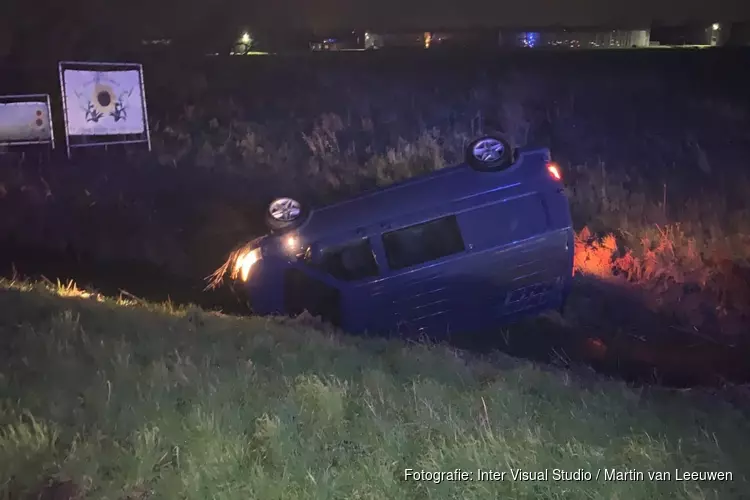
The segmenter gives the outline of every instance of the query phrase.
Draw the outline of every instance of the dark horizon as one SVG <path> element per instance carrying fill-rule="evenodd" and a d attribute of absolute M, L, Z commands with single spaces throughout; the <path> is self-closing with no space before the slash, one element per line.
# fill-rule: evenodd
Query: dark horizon
<path fill-rule="evenodd" d="M 341 0 L 326 0 L 304 7 L 304 15 L 298 17 L 299 28 L 320 32 L 341 28 L 383 30 L 429 30 L 529 26 L 604 26 L 619 25 L 635 27 L 656 24 L 687 24 L 693 22 L 736 22 L 750 19 L 750 5 L 743 5 L 733 0 L 718 1 L 708 4 L 701 0 L 690 0 L 682 2 L 672 0 L 657 2 L 646 0 L 637 0 L 627 3 L 614 1 L 572 0 L 563 5 L 549 0 L 527 0 L 522 4 L 508 2 L 506 7 L 501 3 L 488 0 L 444 0 L 430 3 L 426 0 L 413 1 L 407 4 L 402 1 L 382 0 L 376 4 Z M 285 0 L 276 4 L 274 10 L 282 13 L 275 25 L 282 27 L 287 13 L 298 11 L 300 0 Z M 264 12 L 272 19 L 277 19 L 271 10 Z M 287 22 L 286 26 L 292 28 L 293 24 Z"/>
<path fill-rule="evenodd" d="M 308 32 L 317 35 L 346 30 L 403 31 L 418 30 L 427 31 L 465 29 L 560 26 L 613 26 L 635 28 L 663 24 L 670 25 L 703 22 L 740 22 L 750 20 L 750 3 L 737 0 L 718 0 L 711 2 L 700 0 L 644 0 L 620 1 L 570 0 L 564 4 L 550 0 L 526 0 L 522 2 L 498 2 L 490 0 L 413 0 L 407 3 L 402 0 L 381 0 L 377 3 L 358 0 L 276 0 L 269 2 L 230 0 L 213 0 L 209 2 L 166 0 L 158 2 L 139 0 L 108 5 L 104 16 L 99 4 L 91 0 L 73 0 L 64 4 L 45 1 L 42 5 L 16 0 L 4 10 L 8 14 L 0 24 L 0 30 L 40 34 L 55 31 L 63 35 L 62 26 L 72 26 L 89 31 L 94 30 L 109 34 L 112 38 L 124 36 L 215 36 L 243 29 L 265 34 L 290 35 Z"/>

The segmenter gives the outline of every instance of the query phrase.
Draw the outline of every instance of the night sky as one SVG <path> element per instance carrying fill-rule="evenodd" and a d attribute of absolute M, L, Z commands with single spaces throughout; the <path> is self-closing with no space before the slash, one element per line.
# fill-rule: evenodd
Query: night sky
<path fill-rule="evenodd" d="M 21 31 L 33 38 L 39 36 L 60 41 L 75 35 L 78 30 L 95 30 L 108 38 L 128 36 L 139 37 L 198 37 L 235 36 L 239 29 L 247 29 L 257 33 L 313 32 L 320 34 L 351 29 L 390 30 L 417 30 L 462 29 L 476 27 L 540 27 L 562 25 L 571 27 L 600 26 L 631 28 L 647 27 L 654 21 L 671 24 L 699 21 L 703 23 L 750 20 L 750 0 L 540 0 L 263 0 L 107 0 L 43 0 L 36 2 L 9 0 L 0 19 L 0 31 L 10 30 Z"/>
<path fill-rule="evenodd" d="M 322 30 L 352 26 L 371 29 L 406 28 L 434 29 L 439 28 L 463 28 L 469 26 L 541 26 L 559 24 L 574 26 L 613 25 L 648 25 L 655 19 L 676 23 L 694 20 L 743 20 L 750 17 L 750 1 L 744 0 L 608 0 L 397 0 L 272 0 L 273 8 L 266 6 L 254 12 L 258 19 L 268 16 L 276 20 L 276 24 L 298 25 Z"/>

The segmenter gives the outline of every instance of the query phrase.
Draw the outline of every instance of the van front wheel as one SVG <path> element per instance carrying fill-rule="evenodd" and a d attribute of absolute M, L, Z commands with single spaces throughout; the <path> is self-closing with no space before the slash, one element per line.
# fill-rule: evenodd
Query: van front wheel
<path fill-rule="evenodd" d="M 282 197 L 274 200 L 270 203 L 266 212 L 266 223 L 269 228 L 274 231 L 281 231 L 296 228 L 304 222 L 306 215 L 305 209 L 300 202 L 294 199 L 286 197 Z"/>

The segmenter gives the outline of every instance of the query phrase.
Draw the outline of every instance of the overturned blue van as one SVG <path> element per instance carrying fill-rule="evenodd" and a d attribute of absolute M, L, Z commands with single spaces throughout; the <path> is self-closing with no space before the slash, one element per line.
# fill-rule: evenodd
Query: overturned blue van
<path fill-rule="evenodd" d="M 246 292 L 254 313 L 296 315 L 306 311 L 353 333 L 392 333 L 443 338 L 447 335 L 488 330 L 528 315 L 563 307 L 572 279 L 574 239 L 569 206 L 558 166 L 551 162 L 549 149 L 512 150 L 504 140 L 486 135 L 467 145 L 465 162 L 318 209 L 308 210 L 293 198 L 278 198 L 270 204 L 266 216 L 271 232 L 236 250 L 225 268 Z"/>

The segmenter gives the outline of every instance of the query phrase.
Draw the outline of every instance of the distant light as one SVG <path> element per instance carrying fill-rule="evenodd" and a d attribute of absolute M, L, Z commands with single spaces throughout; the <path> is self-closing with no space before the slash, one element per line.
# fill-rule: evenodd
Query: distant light
<path fill-rule="evenodd" d="M 539 32 L 523 32 L 522 35 L 522 44 L 526 47 L 535 47 L 538 43 L 540 36 Z"/>
<path fill-rule="evenodd" d="M 718 31 L 720 28 L 721 27 L 719 23 L 715 23 L 712 26 L 712 28 L 714 31 Z"/>
<path fill-rule="evenodd" d="M 251 39 L 250 34 L 246 32 L 242 34 L 241 39 L 242 43 L 246 44 L 250 43 Z"/>

